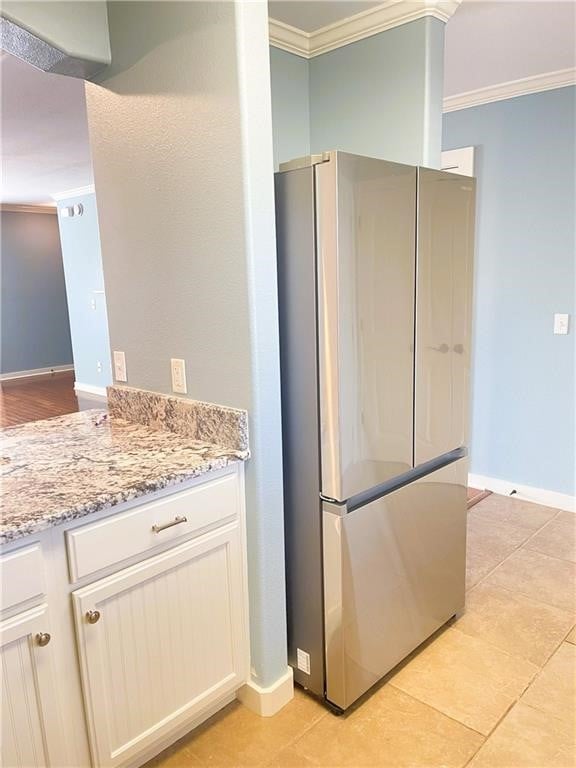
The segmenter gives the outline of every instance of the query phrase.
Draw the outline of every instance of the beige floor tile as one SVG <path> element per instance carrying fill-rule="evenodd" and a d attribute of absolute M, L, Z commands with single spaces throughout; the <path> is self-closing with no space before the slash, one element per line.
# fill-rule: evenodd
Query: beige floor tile
<path fill-rule="evenodd" d="M 576 751 L 574 745 L 574 730 L 573 726 L 520 702 L 506 716 L 469 764 L 470 768 L 572 768 L 576 763 Z"/>
<path fill-rule="evenodd" d="M 470 589 L 486 576 L 532 536 L 535 532 L 557 514 L 557 510 L 497 495 L 492 495 L 473 507 L 468 514 L 467 535 L 467 565 L 466 588 Z"/>
<path fill-rule="evenodd" d="M 572 614 L 546 604 L 488 584 L 481 583 L 466 595 L 466 611 L 457 620 L 453 626 L 461 632 L 487 641 L 510 654 L 523 657 L 539 666 L 543 665 L 565 637 L 573 622 Z"/>
<path fill-rule="evenodd" d="M 192 733 L 185 742 L 185 747 L 206 766 L 263 766 L 301 734 L 319 720 L 327 715 L 327 710 L 318 702 L 297 688 L 294 699 L 276 715 L 270 718 L 260 717 L 238 703 L 231 704 Z"/>
<path fill-rule="evenodd" d="M 533 532 L 558 515 L 559 510 L 514 498 L 496 494 L 492 494 L 473 508 L 470 513 L 488 520 L 492 523 L 498 521 L 502 523 L 516 523 Z"/>
<path fill-rule="evenodd" d="M 466 589 L 470 590 L 489 574 L 499 565 L 517 548 L 515 547 L 507 547 L 503 548 L 499 542 L 494 545 L 493 537 L 489 535 L 475 534 L 469 532 L 467 540 L 466 573 Z"/>
<path fill-rule="evenodd" d="M 467 535 L 466 588 L 470 589 L 500 564 L 531 536 L 531 531 L 525 527 L 506 522 L 496 522 L 490 523 L 485 519 L 470 512 L 468 516 Z"/>
<path fill-rule="evenodd" d="M 312 761 L 306 758 L 296 750 L 294 746 L 289 746 L 276 755 L 274 757 L 270 762 L 266 764 L 266 768 L 312 768 L 316 765 Z"/>
<path fill-rule="evenodd" d="M 563 643 L 554 654 L 522 697 L 523 703 L 541 711 L 570 723 L 574 727 L 576 723 L 576 646 L 569 643 Z"/>
<path fill-rule="evenodd" d="M 554 519 L 560 522 L 572 522 L 576 521 L 576 516 L 574 512 L 569 512 L 564 510 L 560 510 L 557 515 Z"/>
<path fill-rule="evenodd" d="M 490 585 L 504 588 L 531 598 L 557 607 L 563 610 L 574 612 L 576 608 L 576 565 L 572 563 L 523 548 L 513 553 L 510 557 L 487 577 L 485 583 Z"/>
<path fill-rule="evenodd" d="M 559 517 L 549 522 L 528 541 L 524 546 L 529 549 L 558 558 L 574 562 L 576 562 L 576 515 L 569 513 L 565 513 L 570 515 L 570 519 L 565 519 L 565 517 Z"/>
<path fill-rule="evenodd" d="M 487 735 L 527 686 L 538 671 L 538 667 L 525 659 L 505 653 L 492 644 L 454 629 L 448 629 L 427 646 L 391 678 L 391 684 L 480 733 Z"/>
<path fill-rule="evenodd" d="M 567 637 L 566 636 L 566 641 L 571 643 L 576 644 L 576 627 L 573 627 L 571 631 Z"/>
<path fill-rule="evenodd" d="M 200 759 L 185 747 L 171 747 L 146 764 L 143 768 L 203 768 L 203 764 Z"/>
<path fill-rule="evenodd" d="M 303 765 L 357 768 L 364 766 L 377 766 L 381 768 L 400 768 L 409 767 L 434 768 L 439 765 L 448 768 L 465 765 L 484 740 L 480 735 L 390 685 L 385 685 L 349 714 L 339 717 L 329 714 L 292 745 L 294 760 L 297 754 L 303 757 Z"/>

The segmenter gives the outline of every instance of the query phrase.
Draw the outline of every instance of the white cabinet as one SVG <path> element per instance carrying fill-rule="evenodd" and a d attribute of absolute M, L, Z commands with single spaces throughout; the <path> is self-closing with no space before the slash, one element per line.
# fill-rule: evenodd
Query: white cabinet
<path fill-rule="evenodd" d="M 0 653 L 2 669 L 2 708 L 1 749 L 2 765 L 8 768 L 44 768 L 51 766 L 58 768 L 63 765 L 63 745 L 58 703 L 55 697 L 53 666 L 54 642 L 51 638 L 47 604 L 43 604 L 3 621 L 0 625 L 1 640 Z"/>
<path fill-rule="evenodd" d="M 10 768 L 97 768 L 104 766 L 138 767 L 233 699 L 249 676 L 249 656 L 243 467 L 237 464 L 174 488 L 42 531 L 32 537 L 4 545 L 0 553 L 0 644 L 2 699 L 1 765 Z"/>
<path fill-rule="evenodd" d="M 73 592 L 73 599 L 90 742 L 94 764 L 98 766 L 115 766 L 133 763 L 149 747 L 208 707 L 238 689 L 248 677 L 247 625 L 242 520 L 237 519 L 210 532 Z"/>

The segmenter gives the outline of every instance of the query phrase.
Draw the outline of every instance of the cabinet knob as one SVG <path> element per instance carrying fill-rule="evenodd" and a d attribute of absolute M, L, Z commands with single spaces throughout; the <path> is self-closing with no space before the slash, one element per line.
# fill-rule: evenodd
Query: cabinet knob
<path fill-rule="evenodd" d="M 44 647 L 48 645 L 51 639 L 51 635 L 48 633 L 39 633 L 36 635 L 36 639 L 37 643 L 40 647 Z"/>
<path fill-rule="evenodd" d="M 86 618 L 88 622 L 88 623 L 93 624 L 97 623 L 99 620 L 101 616 L 100 612 L 97 610 L 90 610 L 86 612 Z"/>

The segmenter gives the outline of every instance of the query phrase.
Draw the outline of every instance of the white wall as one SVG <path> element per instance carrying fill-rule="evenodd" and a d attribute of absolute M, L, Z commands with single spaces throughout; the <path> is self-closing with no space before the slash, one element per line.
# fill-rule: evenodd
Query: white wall
<path fill-rule="evenodd" d="M 185 358 L 190 397 L 249 409 L 252 457 L 247 466 L 249 570 L 252 666 L 257 683 L 268 687 L 287 671 L 286 648 L 281 441 L 271 115 L 269 82 L 267 11 L 265 3 L 197 2 L 114 2 L 108 7 L 113 66 L 95 83 L 86 84 L 87 102 L 112 348 L 125 351 L 129 385 L 161 392 L 170 392 L 170 357 Z"/>

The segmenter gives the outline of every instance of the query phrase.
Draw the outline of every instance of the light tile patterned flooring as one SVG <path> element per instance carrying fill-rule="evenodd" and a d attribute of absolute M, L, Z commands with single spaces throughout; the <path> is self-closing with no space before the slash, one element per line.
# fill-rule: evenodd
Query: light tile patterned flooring
<path fill-rule="evenodd" d="M 468 765 L 474 768 L 573 768 L 576 764 L 575 732 L 576 728 L 576 515 L 492 494 L 469 510 L 467 600 L 465 612 L 418 651 L 359 706 L 339 718 L 298 689 L 292 702 L 273 718 L 261 718 L 234 702 L 150 763 L 148 767 L 259 766 L 283 768 L 380 766 L 390 768 L 455 768 Z"/>

